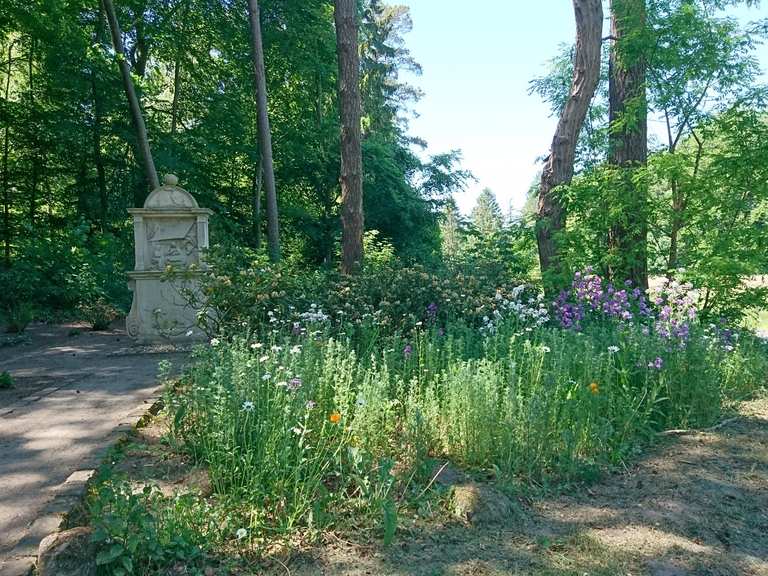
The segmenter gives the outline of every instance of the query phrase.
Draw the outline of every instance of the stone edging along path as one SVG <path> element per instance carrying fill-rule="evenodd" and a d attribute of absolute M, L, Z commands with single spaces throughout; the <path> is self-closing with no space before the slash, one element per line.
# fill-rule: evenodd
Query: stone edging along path
<path fill-rule="evenodd" d="M 31 570 L 40 540 L 58 529 L 63 517 L 79 500 L 91 475 L 114 443 L 137 424 L 157 399 L 161 386 L 157 381 L 158 361 L 168 360 L 178 369 L 186 357 L 184 353 L 167 348 L 153 349 L 133 347 L 121 328 L 95 333 L 77 325 L 54 326 L 37 325 L 30 328 L 28 343 L 0 349 L 0 372 L 8 371 L 16 383 L 15 390 L 0 390 L 0 576 L 23 576 Z"/>

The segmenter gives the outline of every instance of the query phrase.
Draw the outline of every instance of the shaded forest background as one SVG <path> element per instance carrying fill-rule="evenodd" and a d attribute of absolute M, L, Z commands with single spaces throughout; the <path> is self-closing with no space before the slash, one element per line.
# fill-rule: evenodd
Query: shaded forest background
<path fill-rule="evenodd" d="M 99 300 L 123 310 L 129 301 L 123 272 L 132 266 L 132 233 L 125 209 L 142 204 L 148 192 L 105 16 L 95 1 L 9 0 L 0 9 L 0 181 L 2 261 L 0 284 L 5 318 L 48 317 Z M 768 176 L 768 131 L 765 87 L 760 84 L 755 49 L 766 37 L 768 21 L 741 24 L 722 10 L 739 2 L 716 0 L 647 1 L 647 24 L 628 45 L 641 45 L 647 69 L 646 102 L 632 111 L 664 121 L 666 139 L 651 138 L 649 164 L 631 172 L 631 180 L 648 191 L 644 217 L 648 225 L 647 257 L 650 274 L 675 276 L 702 288 L 703 310 L 733 316 L 765 304 L 764 288 L 743 281 L 766 271 Z M 224 248 L 261 258 L 266 227 L 248 23 L 244 3 L 227 0 L 125 0 L 116 6 L 129 62 L 140 99 L 158 172 L 178 174 L 184 187 L 215 212 L 211 237 Z M 442 270 L 481 270 L 495 277 L 537 278 L 533 199 L 521 214 L 503 214 L 490 190 L 482 193 L 471 218 L 462 218 L 451 198 L 473 178 L 460 164 L 459 150 L 425 157 L 425 143 L 408 131 L 408 118 L 420 92 L 402 80 L 402 72 L 420 72 L 404 41 L 412 24 L 406 7 L 365 0 L 359 3 L 359 40 L 366 255 L 373 264 L 379 256 Z M 261 12 L 284 265 L 295 271 L 337 267 L 340 235 L 338 72 L 332 1 L 264 0 Z M 627 222 L 626 171 L 607 163 L 609 132 L 607 81 L 610 41 L 606 40 L 600 84 L 577 146 L 574 182 L 557 190 L 570 216 L 559 242 L 567 273 L 592 264 L 607 276 L 622 257 L 610 242 L 610 230 Z M 573 70 L 573 47 L 565 45 L 543 76 L 530 84 L 559 115 L 567 97 Z"/>

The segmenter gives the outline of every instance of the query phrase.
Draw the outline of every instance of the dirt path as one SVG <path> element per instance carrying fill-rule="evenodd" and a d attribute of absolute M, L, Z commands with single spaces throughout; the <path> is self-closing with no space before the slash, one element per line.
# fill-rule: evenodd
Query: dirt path
<path fill-rule="evenodd" d="M 80 325 L 49 326 L 35 325 L 29 329 L 27 342 L 0 348 L 0 372 L 9 371 L 16 385 L 12 390 L 0 390 L 0 575 L 19 574 L 35 552 L 40 539 L 57 528 L 59 518 L 81 489 L 90 472 L 98 463 L 117 432 L 133 424 L 147 409 L 158 393 L 157 374 L 159 360 L 168 360 L 179 366 L 186 355 L 168 349 L 135 348 L 122 329 L 91 333 Z"/>
<path fill-rule="evenodd" d="M 357 545 L 332 537 L 321 550 L 293 558 L 285 565 L 292 576 L 424 575 L 489 576 L 533 575 L 538 576 L 768 576 L 768 399 L 743 404 L 739 416 L 716 430 L 671 437 L 630 470 L 607 477 L 601 483 L 566 496 L 521 502 L 518 513 L 505 526 L 473 528 L 455 524 L 401 531 L 395 544 L 388 550 Z M 275 566 L 274 574 L 289 574 L 282 566 Z"/>

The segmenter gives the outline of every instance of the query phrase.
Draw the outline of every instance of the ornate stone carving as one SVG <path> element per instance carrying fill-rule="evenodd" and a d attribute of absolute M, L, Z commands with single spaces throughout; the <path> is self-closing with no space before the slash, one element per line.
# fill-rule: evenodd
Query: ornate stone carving
<path fill-rule="evenodd" d="M 197 249 L 198 245 L 196 222 L 181 221 L 172 223 L 160 224 L 152 224 L 147 226 L 147 235 L 149 251 L 149 268 L 159 270 L 165 270 L 168 265 L 177 268 L 187 268 L 198 261 Z"/>

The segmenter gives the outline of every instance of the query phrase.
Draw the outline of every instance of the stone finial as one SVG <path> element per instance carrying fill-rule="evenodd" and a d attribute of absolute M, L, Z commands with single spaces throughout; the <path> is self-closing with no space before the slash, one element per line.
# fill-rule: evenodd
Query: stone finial
<path fill-rule="evenodd" d="M 164 176 L 164 185 L 169 186 L 177 186 L 179 181 L 177 176 L 171 173 L 169 173 Z"/>

